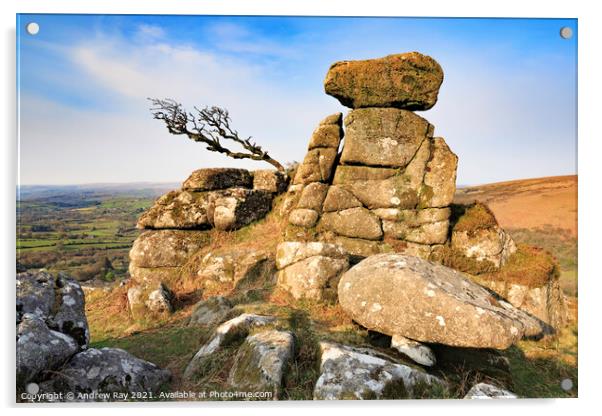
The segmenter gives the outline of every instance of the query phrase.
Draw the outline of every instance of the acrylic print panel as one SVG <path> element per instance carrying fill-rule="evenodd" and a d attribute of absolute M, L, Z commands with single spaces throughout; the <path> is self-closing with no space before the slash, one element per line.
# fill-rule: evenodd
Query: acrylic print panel
<path fill-rule="evenodd" d="M 18 402 L 388 399 L 490 397 L 577 397 L 576 56 L 578 30 L 576 19 L 491 19 L 94 15 L 27 15 L 17 18 L 19 153 L 17 212 L 17 318 L 16 373 Z"/>

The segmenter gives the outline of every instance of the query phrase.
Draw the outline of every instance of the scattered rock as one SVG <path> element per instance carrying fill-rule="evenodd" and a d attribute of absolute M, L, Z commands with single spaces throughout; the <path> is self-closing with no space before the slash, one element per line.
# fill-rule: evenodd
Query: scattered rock
<path fill-rule="evenodd" d="M 56 370 L 79 350 L 79 346 L 75 340 L 69 336 L 57 331 L 50 330 L 47 326 L 42 317 L 29 313 L 25 313 L 17 327 L 16 360 L 16 374 L 17 386 L 22 388 L 28 383 L 38 378 L 43 372 Z"/>
<path fill-rule="evenodd" d="M 249 171 L 244 169 L 226 168 L 210 168 L 206 169 L 200 169 L 193 172 L 182 185 L 182 189 L 192 191 L 204 191 L 219 190 L 236 187 L 245 188 L 252 188 L 253 184 L 253 178 Z"/>
<path fill-rule="evenodd" d="M 409 339 L 399 335 L 393 335 L 391 339 L 391 347 L 403 354 L 417 363 L 424 366 L 430 367 L 436 365 L 436 358 L 432 350 L 427 346 L 421 343 Z"/>
<path fill-rule="evenodd" d="M 283 172 L 272 170 L 257 170 L 252 172 L 253 176 L 253 189 L 257 190 L 266 191 L 275 194 L 280 194 L 286 191 L 290 178 Z"/>
<path fill-rule="evenodd" d="M 320 376 L 314 388 L 314 400 L 360 399 L 403 398 L 413 398 L 418 387 L 422 390 L 433 388 L 445 389 L 445 382 L 421 370 L 397 363 L 391 358 L 367 348 L 358 348 L 327 342 L 320 342 L 321 357 Z"/>
<path fill-rule="evenodd" d="M 471 388 L 463 399 L 511 399 L 518 398 L 518 396 L 511 392 L 500 388 L 490 384 L 484 383 L 478 383 Z"/>
<path fill-rule="evenodd" d="M 115 393 L 145 393 L 150 392 L 156 394 L 170 381 L 171 376 L 169 371 L 161 369 L 154 364 L 135 357 L 122 349 L 112 348 L 104 348 L 98 349 L 92 348 L 75 355 L 59 372 L 55 373 L 51 379 L 40 386 L 42 392 L 68 392 L 76 394 L 74 401 L 111 401 L 116 399 L 111 395 Z M 76 395 L 80 394 L 100 393 L 93 399 L 81 399 Z M 109 393 L 109 395 L 102 395 L 102 393 Z"/>
<path fill-rule="evenodd" d="M 429 122 L 409 111 L 390 108 L 366 108 L 351 111 L 345 119 L 345 143 L 341 156 L 341 164 L 357 164 L 373 166 L 394 167 L 405 167 L 412 159 L 427 136 L 429 131 Z"/>
<path fill-rule="evenodd" d="M 438 343 L 455 346 L 506 349 L 524 336 L 539 336 L 543 332 L 540 321 L 515 308 L 506 302 L 497 299 L 488 291 L 457 271 L 415 257 L 397 254 L 380 254 L 368 258 L 344 273 L 339 282 L 338 295 L 341 306 L 355 321 L 367 328 L 390 335 L 400 335 L 422 342 Z"/>
<path fill-rule="evenodd" d="M 443 71 L 439 64 L 431 57 L 414 52 L 391 55 L 381 58 L 364 60 L 335 62 L 330 68 L 324 82 L 325 92 L 339 100 L 342 105 L 353 108 L 368 107 L 391 107 L 404 108 L 410 110 L 427 110 L 435 105 L 440 87 L 443 81 Z"/>
<path fill-rule="evenodd" d="M 275 317 L 250 314 L 245 313 L 222 324 L 216 328 L 210 340 L 199 349 L 186 368 L 184 374 L 184 378 L 190 379 L 196 374 L 203 363 L 206 357 L 215 352 L 221 347 L 229 344 L 237 340 L 244 339 L 248 334 L 251 327 L 263 326 L 275 321 Z"/>
<path fill-rule="evenodd" d="M 278 399 L 281 393 L 284 373 L 294 352 L 294 337 L 292 333 L 287 331 L 267 330 L 247 337 L 239 349 L 236 356 L 227 381 L 231 387 L 243 391 L 269 391 L 274 393 L 274 399 Z"/>
<path fill-rule="evenodd" d="M 198 302 L 195 306 L 190 318 L 189 325 L 191 326 L 195 325 L 208 326 L 216 325 L 224 320 L 232 308 L 231 304 L 227 299 L 222 296 L 217 296 Z"/>

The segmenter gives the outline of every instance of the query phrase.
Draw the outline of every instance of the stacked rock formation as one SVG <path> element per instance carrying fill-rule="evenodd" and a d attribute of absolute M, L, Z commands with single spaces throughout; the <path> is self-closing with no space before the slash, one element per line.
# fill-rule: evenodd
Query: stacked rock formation
<path fill-rule="evenodd" d="M 443 70 L 432 58 L 414 52 L 370 60 L 337 62 L 329 68 L 324 84 L 326 93 L 352 109 L 344 119 L 341 113 L 323 119 L 311 136 L 307 154 L 298 169 L 288 193 L 284 211 L 288 216 L 288 225 L 281 246 L 319 241 L 340 245 L 350 256 L 351 263 L 376 254 L 396 252 L 431 260 L 480 278 L 479 282 L 497 292 L 515 306 L 523 309 L 554 327 L 560 326 L 566 314 L 566 306 L 554 272 L 554 261 L 543 264 L 538 269 L 550 269 L 546 275 L 521 286 L 519 277 L 509 285 L 504 274 L 511 267 L 515 275 L 532 273 L 521 263 L 515 242 L 498 224 L 492 212 L 485 205 L 453 206 L 458 159 L 442 137 L 434 137 L 434 126 L 413 112 L 427 110 L 435 105 L 443 77 Z M 309 259 L 292 267 L 280 267 L 278 284 L 297 298 L 306 297 L 322 300 L 325 292 L 346 269 L 333 267 L 332 260 L 322 257 L 320 261 L 329 263 L 329 279 L 319 273 L 309 272 Z"/>
<path fill-rule="evenodd" d="M 172 296 L 167 282 L 177 279 L 182 267 L 195 253 L 209 242 L 208 230 L 214 228 L 220 230 L 235 230 L 262 218 L 271 210 L 273 197 L 287 190 L 288 178 L 284 173 L 271 170 L 262 170 L 251 172 L 245 169 L 223 168 L 213 168 L 194 171 L 184 182 L 181 189 L 172 191 L 159 198 L 139 219 L 136 227 L 146 230 L 136 239 L 130 252 L 129 272 L 134 283 L 128 292 L 128 300 L 133 316 L 142 316 L 148 311 L 163 313 L 172 311 Z"/>
<path fill-rule="evenodd" d="M 286 240 L 307 240 L 318 239 L 340 244 L 352 255 L 366 256 L 392 250 L 428 257 L 434 249 L 446 243 L 449 229 L 450 206 L 455 192 L 457 157 L 449 148 L 443 138 L 434 137 L 434 126 L 412 111 L 429 109 L 435 104 L 443 76 L 442 68 L 432 58 L 416 53 L 406 53 L 373 60 L 337 62 L 329 69 L 325 82 L 326 93 L 336 97 L 342 104 L 352 108 L 342 123 L 342 114 L 332 115 L 323 120 L 312 135 L 306 157 L 299 167 L 289 191 L 292 209 L 289 215 L 290 226 L 286 234 Z M 340 154 L 338 148 L 343 136 L 344 123 L 344 141 Z"/>

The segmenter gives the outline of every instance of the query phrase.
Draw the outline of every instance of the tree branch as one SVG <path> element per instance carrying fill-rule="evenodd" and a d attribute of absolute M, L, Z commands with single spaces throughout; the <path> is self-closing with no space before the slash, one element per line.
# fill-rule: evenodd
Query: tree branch
<path fill-rule="evenodd" d="M 183 109 L 181 104 L 171 99 L 157 99 L 149 98 L 152 105 L 150 109 L 154 119 L 162 120 L 171 134 L 178 135 L 185 135 L 191 140 L 205 144 L 207 150 L 224 154 L 234 159 L 248 159 L 267 162 L 283 173 L 286 169 L 257 144 L 251 140 L 251 136 L 245 139 L 241 138 L 236 130 L 231 127 L 231 120 L 227 110 L 216 106 L 206 107 L 202 109 L 195 107 L 196 115 Z M 234 142 L 242 147 L 246 152 L 237 152 L 231 150 L 220 143 L 222 139 Z"/>

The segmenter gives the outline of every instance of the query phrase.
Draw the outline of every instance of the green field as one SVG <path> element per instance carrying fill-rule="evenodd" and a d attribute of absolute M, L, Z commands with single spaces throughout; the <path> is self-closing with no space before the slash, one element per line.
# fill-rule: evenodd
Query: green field
<path fill-rule="evenodd" d="M 51 271 L 64 271 L 82 281 L 94 279 L 109 281 L 126 277 L 128 263 L 128 252 L 139 231 L 135 229 L 136 220 L 142 212 L 150 207 L 155 199 L 155 195 L 132 195 L 96 193 L 71 193 L 17 202 L 17 269 L 21 270 L 45 268 Z"/>

